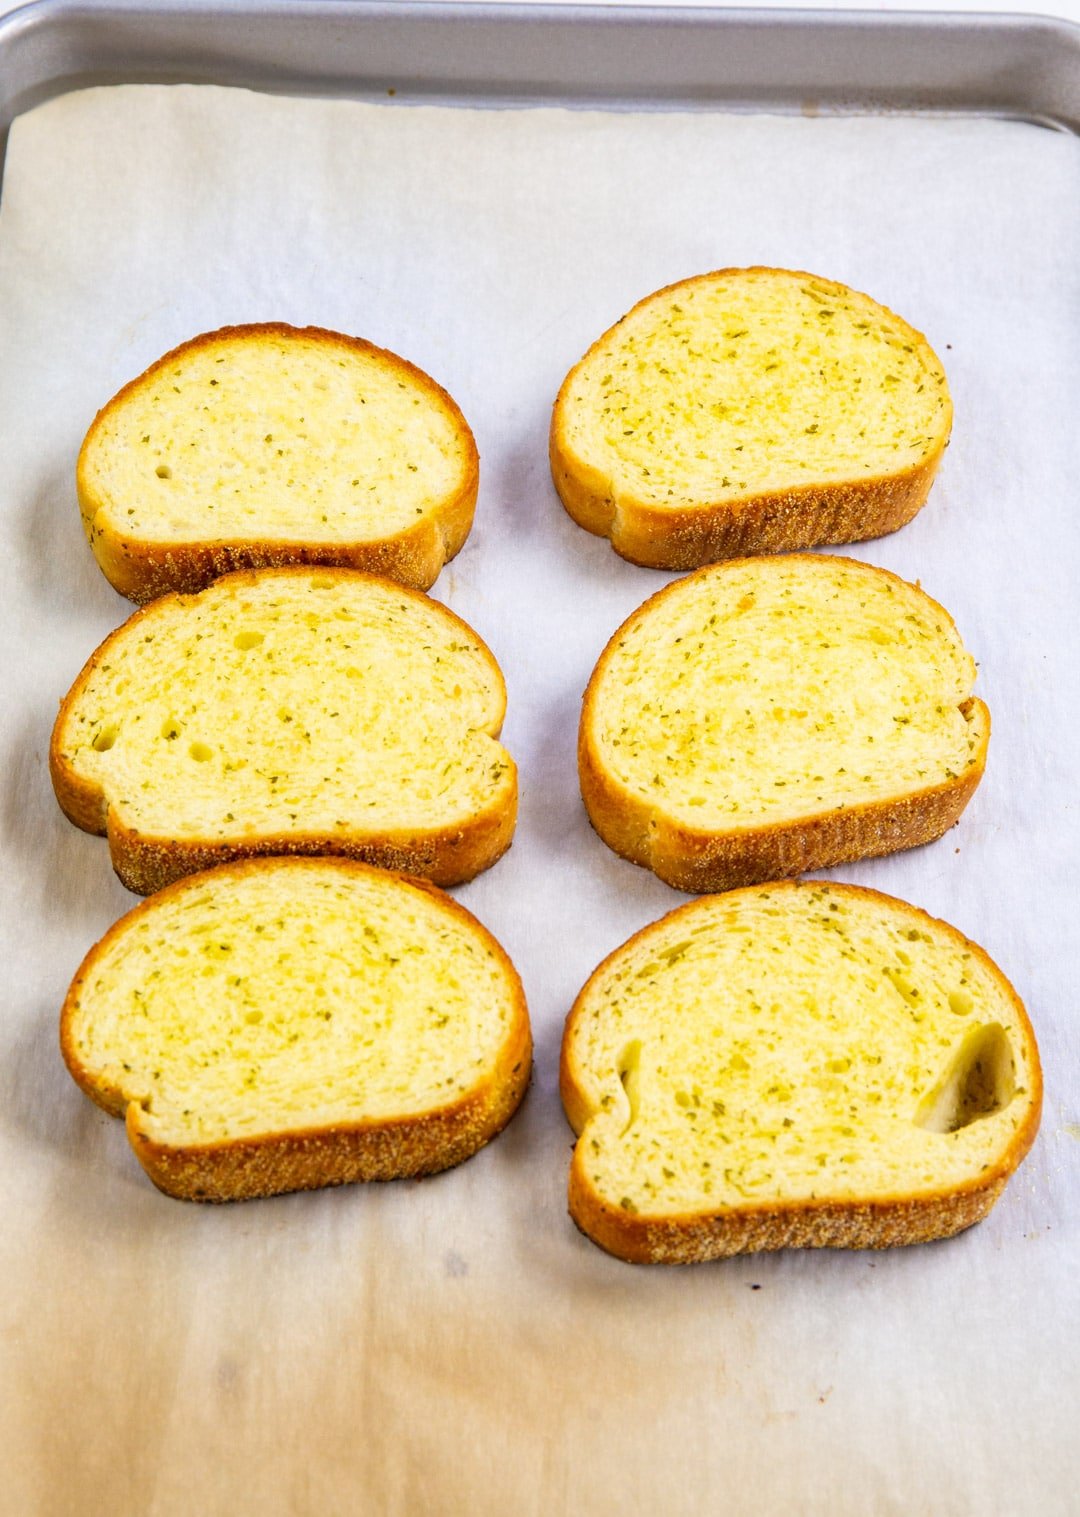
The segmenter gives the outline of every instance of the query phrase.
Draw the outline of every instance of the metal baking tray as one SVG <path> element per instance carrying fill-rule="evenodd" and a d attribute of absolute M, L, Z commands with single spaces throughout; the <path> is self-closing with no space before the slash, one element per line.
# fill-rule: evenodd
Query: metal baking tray
<path fill-rule="evenodd" d="M 391 88 L 423 100 L 510 105 L 535 103 L 754 110 L 930 111 L 1000 116 L 1076 128 L 1080 122 L 1079 29 L 1061 20 L 1004 15 L 859 13 L 804 10 L 698 9 L 476 4 L 366 3 L 362 0 L 294 0 L 278 3 L 91 4 L 62 0 L 38 0 L 0 19 L 0 127 L 48 96 L 94 83 L 178 81 L 377 99 Z"/>
<path fill-rule="evenodd" d="M 554 1073 L 562 1015 L 598 956 L 678 899 L 662 885 L 606 853 L 580 814 L 571 759 L 577 701 L 601 638 L 665 579 L 625 564 L 562 517 L 542 457 L 550 385 L 623 307 L 554 302 L 535 329 L 546 356 L 535 400 L 502 376 L 519 431 L 499 433 L 499 394 L 462 360 L 485 430 L 481 510 L 471 545 L 435 587 L 493 643 L 511 686 L 506 742 L 521 764 L 524 807 L 516 848 L 461 897 L 503 939 L 524 973 L 538 1046 L 534 1087 L 508 1132 L 465 1167 L 418 1187 L 361 1187 L 227 1209 L 183 1208 L 150 1190 L 113 1126 L 70 1087 L 54 1046 L 58 998 L 90 939 L 129 903 L 109 876 L 105 844 L 80 837 L 48 809 L 43 744 L 73 656 L 124 612 L 102 598 L 79 541 L 68 453 L 48 458 L 37 495 L 0 494 L 0 509 L 16 519 L 16 554 L 0 568 L 14 614 L 0 619 L 0 693 L 12 682 L 2 772 L 5 988 L 0 1050 L 0 1441 L 8 1453 L 2 1510 L 21 1513 L 421 1513 L 624 1513 L 1061 1514 L 1076 1510 L 1080 1246 L 1080 1035 L 1069 1017 L 1080 972 L 1072 905 L 1080 832 L 1075 803 L 1078 536 L 1074 510 L 1080 249 L 1071 196 L 1006 205 L 938 181 L 929 198 L 948 235 L 869 197 L 849 246 L 889 228 L 882 266 L 932 248 L 953 303 L 1002 315 L 1003 337 L 973 359 L 974 321 L 956 321 L 954 447 L 923 515 L 896 537 L 852 550 L 922 582 L 950 607 L 975 654 L 996 726 L 987 778 L 956 834 L 916 853 L 832 872 L 905 895 L 979 938 L 1016 982 L 1033 1016 L 1046 1065 L 1047 1097 L 1040 1141 L 988 1222 L 956 1241 L 881 1255 L 786 1253 L 668 1272 L 619 1265 L 578 1236 L 564 1214 L 568 1130 L 559 1112 Z M 913 124 L 922 144 L 965 123 L 991 123 L 1005 191 L 1020 189 L 1017 164 L 1052 150 L 1062 186 L 1080 188 L 1080 28 L 1050 19 L 1003 16 L 376 3 L 354 0 L 95 4 L 40 0 L 0 19 L 0 129 L 50 98 L 98 84 L 187 83 L 378 103 L 390 112 L 429 106 L 522 112 L 549 106 L 619 118 L 740 119 L 740 150 L 752 155 L 774 116 L 822 124 L 826 180 L 838 123 Z M 517 566 L 563 564 L 581 612 L 554 628 L 524 582 L 518 607 L 491 563 L 497 547 Z M 56 398 L 24 352 L 0 353 L 9 386 L 33 389 L 42 416 Z M 31 645 L 50 670 L 34 689 L 12 678 Z M 1031 248 L 1030 273 L 1006 286 L 994 269 Z M 551 635 L 547 677 L 523 617 Z M 574 258 L 574 226 L 549 233 Z M 986 453 L 975 457 L 965 413 Z"/>

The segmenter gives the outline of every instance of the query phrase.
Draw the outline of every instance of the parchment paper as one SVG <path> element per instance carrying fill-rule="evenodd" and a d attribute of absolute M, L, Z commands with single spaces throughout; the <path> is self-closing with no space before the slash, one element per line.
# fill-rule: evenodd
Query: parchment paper
<path fill-rule="evenodd" d="M 89 91 L 48 103 L 13 128 L 0 215 L 0 546 L 3 707 L 3 1012 L 0 1028 L 3 1509 L 14 1513 L 518 1513 L 1053 1514 L 1077 1510 L 1079 1098 L 1077 1080 L 1077 654 L 1080 152 L 1074 139 L 1026 125 L 935 120 L 788 120 L 704 115 L 476 111 L 302 101 L 188 87 Z M 951 610 L 976 658 L 995 726 L 987 777 L 957 829 L 929 848 L 836 871 L 942 914 L 986 947 L 1025 997 L 1042 1046 L 1048 1092 L 1040 1141 L 988 1222 L 952 1242 L 884 1254 L 789 1253 L 667 1272 L 614 1262 L 574 1231 L 564 1205 L 571 1135 L 556 1096 L 558 1038 L 573 995 L 602 955 L 681 899 L 646 873 L 614 858 L 591 832 L 578 798 L 573 747 L 580 693 L 608 635 L 666 576 L 627 565 L 563 515 L 545 462 L 549 407 L 566 368 L 638 297 L 681 276 L 744 262 L 805 268 L 867 290 L 926 331 L 947 365 L 956 404 L 954 440 L 926 510 L 898 535 L 851 551 L 921 582 Z M 78 444 L 97 407 L 170 345 L 222 323 L 264 319 L 320 324 L 363 335 L 416 361 L 452 391 L 474 427 L 483 461 L 474 534 L 434 589 L 491 643 L 510 687 L 505 740 L 521 766 L 522 818 L 511 854 L 458 895 L 503 941 L 524 976 L 536 1038 L 536 1078 L 521 1113 L 493 1146 L 445 1177 L 216 1208 L 183 1205 L 156 1194 L 130 1154 L 121 1125 L 92 1108 L 68 1079 L 56 1047 L 57 1008 L 84 950 L 133 902 L 111 874 L 105 842 L 76 832 L 54 806 L 45 751 L 56 704 L 89 652 L 130 610 L 102 579 L 80 531 L 72 478 Z"/>

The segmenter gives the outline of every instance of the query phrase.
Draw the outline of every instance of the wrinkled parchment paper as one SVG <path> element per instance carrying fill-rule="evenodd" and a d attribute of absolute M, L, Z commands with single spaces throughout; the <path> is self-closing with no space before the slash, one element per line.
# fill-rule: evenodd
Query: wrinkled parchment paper
<path fill-rule="evenodd" d="M 1048 1514 L 1075 1511 L 1080 1169 L 1077 1004 L 1077 669 L 1080 152 L 1074 139 L 1026 125 L 935 120 L 820 120 L 473 110 L 301 101 L 205 88 L 124 88 L 62 97 L 19 121 L 12 132 L 0 216 L 0 547 L 3 708 L 3 1008 L 0 1020 L 0 1400 L 6 1509 L 14 1513 L 517 1514 L 581 1513 Z M 616 1263 L 575 1232 L 564 1207 L 571 1134 L 556 1096 L 557 1051 L 565 1011 L 598 958 L 680 899 L 651 876 L 613 857 L 590 831 L 577 794 L 573 741 L 581 691 L 609 633 L 667 577 L 625 564 L 561 512 L 545 462 L 549 407 L 562 376 L 595 336 L 647 291 L 694 272 L 748 262 L 805 268 L 867 290 L 925 330 L 947 364 L 956 403 L 955 437 L 926 510 L 897 536 L 852 551 L 921 582 L 951 610 L 976 658 L 995 726 L 987 777 L 958 828 L 928 849 L 835 871 L 942 914 L 990 950 L 1025 997 L 1042 1046 L 1048 1091 L 1040 1141 L 988 1222 L 953 1242 L 879 1255 L 788 1253 L 668 1272 Z M 521 766 L 522 818 L 512 853 L 458 896 L 500 937 L 523 973 L 536 1035 L 536 1077 L 523 1109 L 500 1140 L 460 1169 L 435 1179 L 202 1209 L 158 1196 L 135 1163 L 121 1126 L 89 1105 L 66 1076 L 55 1044 L 59 1003 L 84 950 L 133 902 L 110 873 L 105 842 L 79 834 L 57 811 L 46 775 L 46 745 L 57 702 L 91 650 L 130 610 L 102 579 L 79 529 L 72 474 L 79 441 L 99 404 L 172 344 L 223 323 L 271 319 L 334 326 L 402 352 L 446 385 L 473 424 L 483 461 L 474 534 L 434 589 L 491 643 L 510 687 L 505 740 Z"/>

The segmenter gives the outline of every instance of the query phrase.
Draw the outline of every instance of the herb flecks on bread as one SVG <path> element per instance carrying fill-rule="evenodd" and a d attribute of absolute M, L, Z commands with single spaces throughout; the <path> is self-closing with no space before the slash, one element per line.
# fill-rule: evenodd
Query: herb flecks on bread
<path fill-rule="evenodd" d="M 953 413 L 943 368 L 925 338 L 877 302 L 842 285 L 800 272 L 755 268 L 725 270 L 676 283 L 644 299 L 598 340 L 566 378 L 555 404 L 550 442 L 553 479 L 567 511 L 582 527 L 609 538 L 618 553 L 645 566 L 685 569 L 733 556 L 855 541 L 891 532 L 909 520 L 923 503 L 948 440 Z"/>
<path fill-rule="evenodd" d="M 346 861 L 273 859 L 226 866 L 176 884 L 126 915 L 87 956 L 66 998 L 61 1021 L 61 1047 L 72 1076 L 91 1099 L 126 1121 L 137 1157 L 160 1189 L 187 1199 L 228 1200 L 347 1182 L 428 1173 L 461 1162 L 498 1132 L 516 1109 L 528 1082 L 531 1052 L 528 1016 L 519 978 L 498 943 L 469 913 L 431 886 Z"/>
<path fill-rule="evenodd" d="M 568 1118 L 579 1136 L 570 1176 L 570 1211 L 580 1227 L 604 1248 L 634 1261 L 691 1262 L 751 1250 L 798 1246 L 882 1247 L 948 1236 L 985 1216 L 1035 1138 L 1041 1106 L 1041 1078 L 1035 1038 L 1016 992 L 986 954 L 953 928 L 898 900 L 851 886 L 775 883 L 695 901 L 643 930 L 604 961 L 586 984 L 566 1022 L 560 1084 Z"/>
<path fill-rule="evenodd" d="M 134 614 L 92 657 L 61 706 L 49 755 L 54 786 L 63 810 L 79 827 L 109 835 L 114 865 L 128 887 L 146 894 L 177 877 L 228 859 L 258 853 L 340 853 L 454 885 L 490 866 L 510 844 L 516 816 L 516 768 L 497 739 L 505 709 L 505 686 L 494 657 L 471 629 L 439 603 L 388 581 L 348 570 L 284 569 L 229 575 L 194 597 L 168 596 Z"/>
<path fill-rule="evenodd" d="M 989 735 L 989 712 L 972 694 L 976 668 L 947 612 L 923 591 L 886 571 L 833 555 L 790 555 L 727 562 L 673 583 L 646 602 L 614 635 L 597 664 L 585 695 L 579 737 L 579 770 L 583 797 L 595 829 L 614 850 L 689 892 L 725 889 L 928 842 L 954 823 L 982 777 Z"/>
<path fill-rule="evenodd" d="M 122 593 L 141 603 L 170 590 L 193 592 L 229 570 L 296 563 L 340 565 L 381 573 L 416 588 L 427 588 L 469 534 L 477 495 L 478 457 L 473 436 L 457 405 L 430 377 L 408 362 L 367 342 L 319 329 L 267 324 L 222 329 L 182 344 L 125 387 L 97 416 L 82 446 L 77 469 L 78 494 L 87 537 L 108 580 Z"/>

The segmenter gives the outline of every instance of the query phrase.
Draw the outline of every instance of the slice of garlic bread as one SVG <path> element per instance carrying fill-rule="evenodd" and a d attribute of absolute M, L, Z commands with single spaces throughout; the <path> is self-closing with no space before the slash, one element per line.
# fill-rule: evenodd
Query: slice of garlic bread
<path fill-rule="evenodd" d="M 886 571 L 834 555 L 799 554 L 732 561 L 702 570 L 655 594 L 618 630 L 601 656 L 585 693 L 579 735 L 579 776 L 585 805 L 596 831 L 612 849 L 680 889 L 697 892 L 727 889 L 908 848 L 937 838 L 956 821 L 982 776 L 990 732 L 989 711 L 971 694 L 976 668 L 947 612 L 921 590 Z"/>
<path fill-rule="evenodd" d="M 227 865 L 177 883 L 124 916 L 86 957 L 66 998 L 61 1017 L 61 1050 L 74 1080 L 94 1102 L 126 1120 L 128 1136 L 140 1162 L 159 1189 L 180 1198 L 226 1201 L 350 1182 L 430 1173 L 460 1163 L 500 1131 L 516 1109 L 528 1083 L 531 1055 L 529 1021 L 521 983 L 505 952 L 475 917 L 430 885 L 344 860 L 271 859 Z"/>
<path fill-rule="evenodd" d="M 471 525 L 478 489 L 478 455 L 472 434 L 454 400 L 426 374 L 403 359 L 360 339 L 322 330 L 275 323 L 223 328 L 176 347 L 123 389 L 99 412 L 83 443 L 77 466 L 77 491 L 86 534 L 104 574 L 119 592 L 140 603 L 171 591 L 194 592 L 231 569 L 294 564 L 341 565 L 379 573 L 416 588 L 427 588 L 464 543 Z"/>
<path fill-rule="evenodd" d="M 472 630 L 441 604 L 389 581 L 350 570 L 294 568 L 235 573 L 191 597 L 168 595 L 136 613 L 94 653 L 61 705 L 50 748 L 50 769 L 60 806 L 76 825 L 108 836 L 115 870 L 130 889 L 146 894 L 183 875 L 234 858 L 257 854 L 338 853 L 429 878 L 442 885 L 458 884 L 491 865 L 510 844 L 516 819 L 516 765 L 497 739 L 505 709 L 505 684 L 492 654 Z"/>
<path fill-rule="evenodd" d="M 782 1247 L 882 1247 L 948 1236 L 985 1217 L 1034 1140 L 1041 1110 L 1041 1074 L 1034 1034 L 1016 992 L 986 954 L 952 927 L 899 900 L 856 887 L 809 882 L 771 884 L 692 902 L 639 932 L 601 964 L 582 990 L 567 1020 L 562 1049 L 561 1088 L 566 1114 L 579 1137 L 570 1170 L 570 1212 L 581 1229 L 603 1248 L 630 1261 L 682 1263 Z"/>
<path fill-rule="evenodd" d="M 722 270 L 680 282 L 648 296 L 599 339 L 566 378 L 555 403 L 549 444 L 554 482 L 568 513 L 585 529 L 608 538 L 619 555 L 644 566 L 683 570 L 734 556 L 856 541 L 894 531 L 922 506 L 948 440 L 953 413 L 943 368 L 924 337 L 870 297 L 811 274 L 764 268 Z"/>

